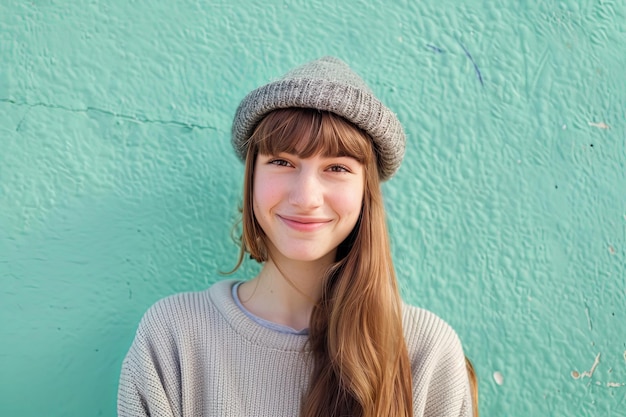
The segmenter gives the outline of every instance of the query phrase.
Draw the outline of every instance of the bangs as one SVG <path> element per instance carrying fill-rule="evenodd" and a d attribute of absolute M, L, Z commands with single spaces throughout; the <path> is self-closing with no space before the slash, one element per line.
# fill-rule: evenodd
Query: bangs
<path fill-rule="evenodd" d="M 354 158 L 362 164 L 368 165 L 374 157 L 371 141 L 363 131 L 343 118 L 330 112 L 313 109 L 298 108 L 277 109 L 265 116 L 259 124 L 250 138 L 249 146 L 254 154 L 277 155 L 283 152 L 296 155 L 301 158 L 307 158 L 316 155 L 327 157 L 346 156 Z"/>

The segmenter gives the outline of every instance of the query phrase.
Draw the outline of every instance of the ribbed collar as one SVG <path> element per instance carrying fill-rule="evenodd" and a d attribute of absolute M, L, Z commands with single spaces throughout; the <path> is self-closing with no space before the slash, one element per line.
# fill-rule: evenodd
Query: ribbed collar
<path fill-rule="evenodd" d="M 299 352 L 308 351 L 309 347 L 307 346 L 308 336 L 306 335 L 287 334 L 274 331 L 263 326 L 256 322 L 245 314 L 236 304 L 232 296 L 232 286 L 236 284 L 238 280 L 224 280 L 213 284 L 205 293 L 209 300 L 217 309 L 229 326 L 238 334 L 252 344 L 262 347 L 284 351 Z"/>

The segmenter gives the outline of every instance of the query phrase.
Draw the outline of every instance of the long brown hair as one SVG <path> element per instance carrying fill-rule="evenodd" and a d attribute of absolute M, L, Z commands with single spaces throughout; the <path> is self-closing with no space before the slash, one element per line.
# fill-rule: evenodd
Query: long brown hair
<path fill-rule="evenodd" d="M 302 402 L 301 417 L 349 416 L 366 417 L 409 417 L 413 416 L 411 369 L 403 334 L 401 303 L 391 256 L 376 157 L 371 140 L 363 131 L 337 115 L 312 109 L 289 108 L 272 111 L 260 122 L 249 141 L 245 170 L 241 246 L 237 267 L 241 265 L 246 253 L 261 263 L 268 259 L 266 237 L 253 214 L 252 197 L 255 160 L 258 154 L 292 153 L 304 158 L 318 154 L 352 156 L 364 165 L 365 179 L 364 195 L 360 217 L 353 231 L 339 246 L 335 262 L 326 273 L 322 296 L 315 306 L 310 319 L 309 338 L 314 364 L 308 390 Z"/>
<path fill-rule="evenodd" d="M 466 368 L 468 375 L 470 387 L 470 392 L 472 404 L 473 413 L 473 417 L 479 417 L 478 402 L 479 402 L 478 381 L 476 373 L 473 365 L 470 359 L 466 356 L 465 358 Z"/>

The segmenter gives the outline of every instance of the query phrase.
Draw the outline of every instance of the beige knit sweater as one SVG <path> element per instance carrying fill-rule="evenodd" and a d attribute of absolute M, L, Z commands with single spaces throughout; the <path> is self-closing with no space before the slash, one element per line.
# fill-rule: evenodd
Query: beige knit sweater
<path fill-rule="evenodd" d="M 280 333 L 264 327 L 253 321 L 235 304 L 231 292 L 233 281 L 221 281 L 202 292 L 178 294 L 159 301 L 147 311 L 140 324 L 134 341 L 123 363 L 118 394 L 118 416 L 184 417 L 299 416 L 300 398 L 306 390 L 311 367 L 306 350 L 307 336 Z M 426 310 L 405 306 L 403 313 L 405 337 L 412 365 L 414 416 L 434 416 L 467 417 L 471 416 L 471 401 L 463 352 L 457 335 L 444 321 Z"/>

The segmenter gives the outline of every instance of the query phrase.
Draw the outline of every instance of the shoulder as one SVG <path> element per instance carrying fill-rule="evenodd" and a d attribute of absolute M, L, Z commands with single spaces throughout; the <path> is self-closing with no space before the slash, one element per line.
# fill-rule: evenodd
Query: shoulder
<path fill-rule="evenodd" d="M 403 304 L 403 326 L 407 347 L 412 347 L 431 350 L 436 349 L 461 349 L 459 337 L 452 327 L 445 321 L 434 313 L 422 308 L 417 307 L 406 304 Z"/>
<path fill-rule="evenodd" d="M 227 304 L 227 300 L 230 295 L 230 289 L 233 281 L 220 281 L 205 290 L 197 292 L 187 292 L 171 295 L 161 299 L 152 305 L 143 316 L 137 330 L 137 336 L 147 338 L 173 336 L 180 333 L 186 334 L 200 324 L 204 327 L 213 320 L 220 319 L 220 307 Z"/>
<path fill-rule="evenodd" d="M 459 337 L 452 327 L 446 322 L 435 314 L 427 310 L 404 304 L 403 309 L 403 324 L 406 344 L 412 371 L 414 395 L 414 407 L 416 415 L 433 416 L 445 415 L 456 416 L 471 416 L 471 401 L 468 376 L 465 365 L 465 357 Z"/>

